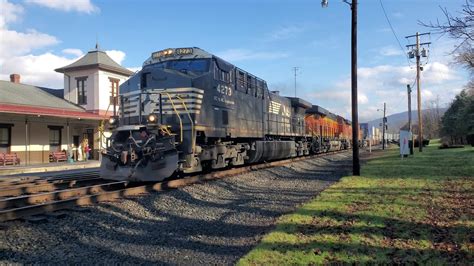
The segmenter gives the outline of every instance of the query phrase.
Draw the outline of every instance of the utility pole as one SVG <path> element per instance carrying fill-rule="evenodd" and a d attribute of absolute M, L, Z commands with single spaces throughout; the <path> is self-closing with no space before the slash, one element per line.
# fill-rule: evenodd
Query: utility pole
<path fill-rule="evenodd" d="M 385 147 L 385 132 L 387 119 L 386 118 L 386 103 L 384 102 L 383 116 L 382 127 L 383 127 L 382 130 L 382 148 L 384 151 Z M 377 109 L 377 111 L 382 111 L 379 109 Z"/>
<path fill-rule="evenodd" d="M 350 5 L 352 13 L 351 24 L 351 88 L 352 122 L 353 151 L 353 175 L 360 176 L 359 148 L 359 144 L 358 135 L 359 131 L 358 114 L 358 96 L 357 91 L 358 87 L 357 82 L 357 9 L 358 5 L 357 0 L 352 0 Z"/>
<path fill-rule="evenodd" d="M 412 140 L 410 147 L 410 154 L 413 155 L 414 145 L 414 140 L 412 132 L 412 128 L 411 124 L 412 122 L 411 99 L 411 91 L 412 93 L 411 87 L 408 83 L 407 85 L 408 99 L 408 126 L 411 137 L 411 142 Z"/>
<path fill-rule="evenodd" d="M 427 51 L 424 47 L 422 51 L 419 46 L 428 45 L 431 43 L 430 42 L 420 43 L 420 36 L 424 35 L 428 35 L 431 33 L 421 33 L 421 34 L 417 32 L 415 35 L 407 36 L 405 38 L 416 37 L 416 44 L 411 44 L 406 46 L 411 48 L 415 47 L 416 48 L 408 53 L 410 58 L 416 57 L 416 67 L 417 73 L 416 77 L 417 89 L 417 99 L 418 127 L 418 131 L 419 151 L 422 152 L 423 150 L 423 125 L 422 121 L 421 98 L 421 93 L 420 76 L 420 72 L 423 70 L 420 66 L 420 57 L 427 57 Z"/>
<path fill-rule="evenodd" d="M 295 95 L 295 99 L 297 96 L 297 87 L 296 82 L 297 72 L 299 71 L 300 67 L 295 67 L 297 66 L 293 67 L 294 73 L 294 85 Z"/>
<path fill-rule="evenodd" d="M 419 152 L 422 152 L 423 148 L 423 130 L 422 125 L 421 104 L 421 98 L 420 77 L 420 56 L 419 49 L 420 45 L 419 38 L 419 34 L 417 31 L 416 36 L 416 51 L 417 51 L 416 55 L 416 59 L 417 73 L 416 77 L 417 89 L 417 102 L 418 122 L 419 134 L 418 138 L 419 142 Z"/>
<path fill-rule="evenodd" d="M 360 176 L 359 144 L 358 134 L 359 132 L 358 114 L 357 73 L 357 12 L 358 0 L 352 0 L 350 3 L 349 0 L 341 0 L 350 6 L 351 10 L 351 94 L 352 116 L 352 136 L 353 144 L 352 142 L 353 158 L 353 176 Z M 328 7 L 328 0 L 321 0 L 322 7 Z"/>

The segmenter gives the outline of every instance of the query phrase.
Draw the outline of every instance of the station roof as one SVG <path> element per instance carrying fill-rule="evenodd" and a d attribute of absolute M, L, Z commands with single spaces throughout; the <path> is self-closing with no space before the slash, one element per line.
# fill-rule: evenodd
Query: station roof
<path fill-rule="evenodd" d="M 111 58 L 103 51 L 97 49 L 97 50 L 90 51 L 85 55 L 81 58 L 75 62 L 69 65 L 56 69 L 55 71 L 60 73 L 64 73 L 68 71 L 82 70 L 86 69 L 97 68 L 109 71 L 114 73 L 121 74 L 127 76 L 132 76 L 133 72 L 123 67 L 117 63 Z"/>
<path fill-rule="evenodd" d="M 100 120 L 104 119 L 104 117 L 88 112 L 83 108 L 66 100 L 53 95 L 47 92 L 42 88 L 30 85 L 0 80 L 0 113 L 8 113 L 34 115 L 41 115 L 59 117 L 70 117 L 86 119 Z"/>

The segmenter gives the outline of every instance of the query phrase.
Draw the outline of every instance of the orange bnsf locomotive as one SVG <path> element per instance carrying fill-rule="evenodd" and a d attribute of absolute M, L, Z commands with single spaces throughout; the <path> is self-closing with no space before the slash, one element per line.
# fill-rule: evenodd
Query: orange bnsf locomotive
<path fill-rule="evenodd" d="M 346 120 L 322 108 L 299 98 L 282 96 L 269 90 L 265 81 L 235 66 L 216 56 L 196 47 L 191 48 L 170 48 L 153 53 L 144 63 L 142 69 L 120 86 L 120 115 L 110 119 L 109 124 L 113 131 L 107 148 L 102 154 L 101 177 L 105 179 L 139 181 L 160 181 L 169 177 L 175 173 L 190 173 L 199 172 L 205 169 L 216 169 L 294 157 L 349 148 L 350 126 Z"/>
<path fill-rule="evenodd" d="M 317 105 L 314 105 L 306 111 L 305 119 L 306 129 L 306 134 L 312 138 L 312 152 L 316 153 L 327 152 L 336 150 L 349 149 L 351 142 L 352 127 L 349 121 L 338 115 L 334 114 L 323 108 Z"/>

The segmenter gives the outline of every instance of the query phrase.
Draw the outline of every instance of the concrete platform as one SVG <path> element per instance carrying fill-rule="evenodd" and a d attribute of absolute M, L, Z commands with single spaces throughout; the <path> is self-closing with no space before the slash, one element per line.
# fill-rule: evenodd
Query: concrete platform
<path fill-rule="evenodd" d="M 5 176 L 23 174 L 27 174 L 40 173 L 60 171 L 72 170 L 87 169 L 96 168 L 100 167 L 100 161 L 96 160 L 90 160 L 86 162 L 79 162 L 69 163 L 65 162 L 55 163 L 42 164 L 26 166 L 0 166 L 0 177 Z"/>

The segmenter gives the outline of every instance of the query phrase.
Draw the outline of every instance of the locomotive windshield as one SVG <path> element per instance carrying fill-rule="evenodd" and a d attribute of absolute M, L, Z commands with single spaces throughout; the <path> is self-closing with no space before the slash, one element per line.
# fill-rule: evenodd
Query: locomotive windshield
<path fill-rule="evenodd" d="M 198 72 L 200 73 L 209 71 L 209 64 L 210 60 L 208 59 L 186 59 L 184 60 L 174 60 L 164 61 L 153 65 L 153 67 L 161 68 L 166 69 L 171 69 L 184 72 L 190 71 L 194 72 Z"/>

